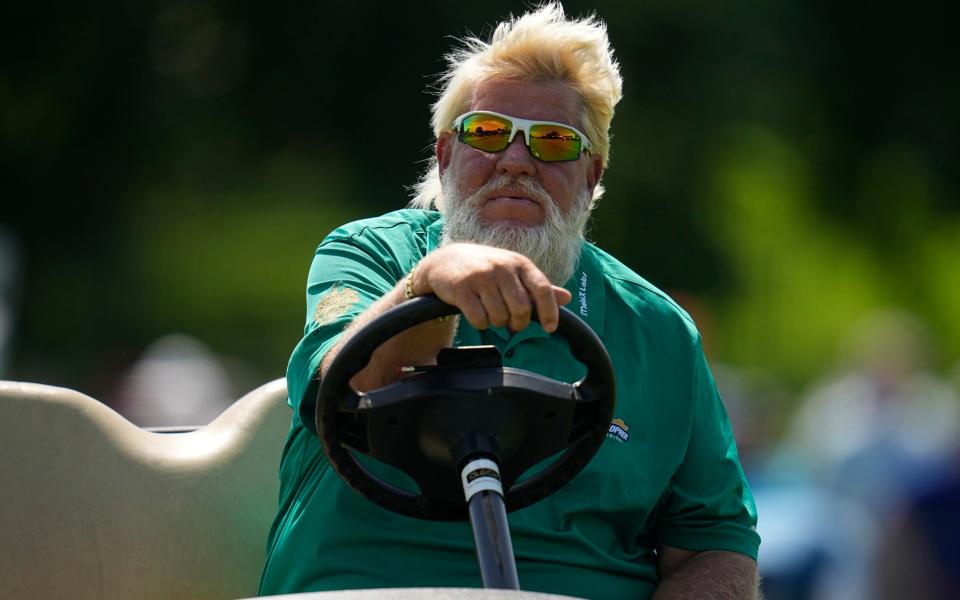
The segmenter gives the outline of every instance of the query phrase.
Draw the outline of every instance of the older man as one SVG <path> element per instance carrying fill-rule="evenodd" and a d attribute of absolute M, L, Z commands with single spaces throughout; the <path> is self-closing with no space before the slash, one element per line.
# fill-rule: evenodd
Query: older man
<path fill-rule="evenodd" d="M 509 515 L 520 580 L 523 589 L 599 598 L 752 598 L 757 592 L 755 511 L 726 416 L 690 318 L 668 297 L 583 237 L 609 154 L 608 128 L 621 93 L 620 73 L 611 53 L 604 26 L 594 19 L 570 20 L 552 3 L 499 26 L 489 43 L 472 38 L 450 56 L 442 93 L 434 108 L 435 155 L 411 208 L 340 227 L 320 244 L 309 274 L 306 334 L 293 353 L 288 372 L 290 402 L 295 414 L 282 460 L 280 508 L 270 536 L 261 592 L 267 594 L 314 590 L 420 586 L 478 586 L 479 580 L 469 524 L 420 521 L 390 513 L 356 495 L 328 466 L 308 415 L 300 415 L 301 401 L 315 397 L 318 381 L 345 340 L 377 315 L 417 295 L 434 294 L 461 310 L 463 318 L 422 324 L 383 344 L 351 384 L 369 390 L 395 380 L 398 366 L 434 362 L 439 349 L 452 345 L 493 344 L 501 350 L 504 363 L 568 381 L 583 372 L 562 341 L 549 335 L 558 325 L 558 306 L 577 298 L 572 307 L 598 333 L 610 352 L 617 378 L 618 406 L 611 432 L 591 464 L 557 494 Z M 535 307 L 541 323 L 529 321 Z"/>

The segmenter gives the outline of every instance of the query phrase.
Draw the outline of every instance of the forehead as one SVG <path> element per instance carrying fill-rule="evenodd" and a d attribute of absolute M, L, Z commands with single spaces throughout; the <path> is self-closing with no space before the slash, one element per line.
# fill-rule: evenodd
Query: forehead
<path fill-rule="evenodd" d="M 579 125 L 579 97 L 575 90 L 568 85 L 560 82 L 533 82 L 502 79 L 489 79 L 479 83 L 475 88 L 473 98 L 468 110 L 487 110 L 501 113 L 520 118 L 561 122 Z"/>

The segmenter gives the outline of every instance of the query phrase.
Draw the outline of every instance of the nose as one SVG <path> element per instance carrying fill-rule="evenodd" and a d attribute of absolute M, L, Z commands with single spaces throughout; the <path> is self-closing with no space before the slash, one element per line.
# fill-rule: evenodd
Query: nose
<path fill-rule="evenodd" d="M 536 167 L 534 158 L 526 146 L 525 139 L 523 131 L 518 131 L 512 142 L 502 151 L 498 154 L 497 171 L 511 175 L 515 177 L 523 175 L 529 176 L 534 174 Z"/>

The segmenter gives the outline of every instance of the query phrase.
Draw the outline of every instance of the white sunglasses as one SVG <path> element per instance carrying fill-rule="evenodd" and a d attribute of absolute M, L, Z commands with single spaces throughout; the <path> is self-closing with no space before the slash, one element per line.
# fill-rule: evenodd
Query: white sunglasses
<path fill-rule="evenodd" d="M 557 122 L 523 119 L 490 111 L 471 111 L 457 117 L 452 126 L 457 132 L 457 139 L 471 147 L 487 152 L 499 152 L 507 148 L 513 141 L 518 131 L 522 130 L 527 148 L 534 157 L 545 162 L 553 162 L 577 160 L 582 152 L 589 152 L 592 147 L 590 140 L 581 132 L 571 125 Z"/>

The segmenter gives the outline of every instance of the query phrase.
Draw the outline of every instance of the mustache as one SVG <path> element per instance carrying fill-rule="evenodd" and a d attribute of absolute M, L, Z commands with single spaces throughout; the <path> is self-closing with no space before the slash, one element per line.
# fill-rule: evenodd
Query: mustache
<path fill-rule="evenodd" d="M 553 205 L 553 199 L 540 184 L 537 180 L 531 177 L 516 177 L 501 173 L 493 177 L 472 195 L 469 203 L 474 206 L 485 198 L 497 195 L 505 195 L 519 191 L 545 208 Z"/>

